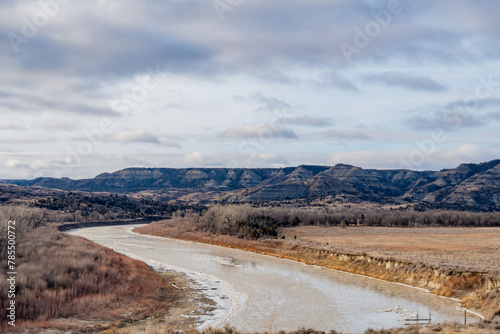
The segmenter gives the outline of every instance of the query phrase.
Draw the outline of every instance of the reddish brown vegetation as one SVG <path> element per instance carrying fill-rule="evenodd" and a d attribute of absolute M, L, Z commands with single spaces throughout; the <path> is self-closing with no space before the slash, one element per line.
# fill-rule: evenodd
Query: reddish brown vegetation
<path fill-rule="evenodd" d="M 156 314 L 159 310 L 165 312 L 170 302 L 175 297 L 175 292 L 168 288 L 162 278 L 144 263 L 134 260 L 91 242 L 83 238 L 66 235 L 53 228 L 46 227 L 34 230 L 19 237 L 16 262 L 17 266 L 16 329 L 41 327 L 67 329 L 81 329 L 84 323 L 78 320 L 100 320 L 108 323 L 124 319 L 128 320 L 142 318 L 150 314 Z M 3 272 L 0 277 L 0 308 L 6 309 L 8 300 L 6 299 L 8 287 Z M 57 321 L 56 318 L 73 318 L 70 322 Z M 5 329 L 7 324 L 2 323 L 0 327 Z M 5 268 L 5 261 L 0 264 Z"/>
<path fill-rule="evenodd" d="M 412 325 L 399 328 L 374 330 L 370 329 L 366 330 L 363 334 L 430 334 L 438 333 L 453 334 L 457 333 L 466 334 L 491 334 L 500 332 L 500 323 L 496 322 L 479 322 L 474 324 L 464 325 L 453 323 L 454 324 L 436 325 L 432 324 L 428 325 Z M 201 331 L 193 330 L 188 331 L 189 334 L 251 334 L 226 325 L 224 328 L 208 328 Z M 265 331 L 261 334 L 343 334 L 335 330 L 331 330 L 327 332 L 310 329 L 303 328 L 290 332 L 283 331 L 274 332 L 270 331 Z M 146 330 L 148 334 L 181 334 L 182 332 L 169 327 L 156 327 L 152 326 Z M 109 332 L 109 334 L 135 334 L 136 332 L 129 329 L 123 330 L 114 330 Z"/>

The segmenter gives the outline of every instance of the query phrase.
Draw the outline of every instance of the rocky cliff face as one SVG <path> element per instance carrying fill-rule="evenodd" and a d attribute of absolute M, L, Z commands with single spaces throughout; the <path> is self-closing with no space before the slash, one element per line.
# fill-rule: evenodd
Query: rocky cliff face
<path fill-rule="evenodd" d="M 500 208 L 500 160 L 494 160 L 489 162 L 478 164 L 463 164 L 454 169 L 448 169 L 433 173 L 422 178 L 416 181 L 414 185 L 405 193 L 403 197 L 414 201 L 421 201 L 429 203 L 440 203 L 453 206 L 457 206 L 491 208 Z"/>
<path fill-rule="evenodd" d="M 92 179 L 79 180 L 46 178 L 31 180 L 6 180 L 5 183 L 29 186 L 36 186 L 68 190 L 125 192 L 182 190 L 182 193 L 214 194 L 228 193 L 223 197 L 249 201 L 277 201 L 297 199 L 316 199 L 329 196 L 346 195 L 353 199 L 373 202 L 398 201 L 429 203 L 436 206 L 460 207 L 472 209 L 500 209 L 500 159 L 480 164 L 463 164 L 454 169 L 438 171 L 382 170 L 367 169 L 341 164 L 334 166 L 303 166 L 276 169 L 240 168 L 194 168 L 182 169 L 160 168 L 130 168 L 112 173 L 103 173 Z M 238 196 L 232 196 L 230 192 L 238 192 Z"/>

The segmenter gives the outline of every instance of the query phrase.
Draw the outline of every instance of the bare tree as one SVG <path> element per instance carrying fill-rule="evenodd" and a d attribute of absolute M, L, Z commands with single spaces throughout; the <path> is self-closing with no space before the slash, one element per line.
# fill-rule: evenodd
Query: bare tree
<path fill-rule="evenodd" d="M 6 205 L 0 207 L 0 250 L 1 258 L 4 258 L 7 248 L 9 224 L 10 221 L 15 222 L 13 226 L 15 233 L 17 239 L 28 230 L 34 229 L 42 225 L 46 221 L 47 213 L 45 209 L 31 208 L 24 205 Z"/>

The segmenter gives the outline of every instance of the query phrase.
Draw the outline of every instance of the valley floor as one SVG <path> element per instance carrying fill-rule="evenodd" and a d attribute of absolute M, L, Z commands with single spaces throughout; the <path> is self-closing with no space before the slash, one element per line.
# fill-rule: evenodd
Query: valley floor
<path fill-rule="evenodd" d="M 365 253 L 374 257 L 390 258 L 403 261 L 418 262 L 424 262 L 435 267 L 465 271 L 482 272 L 500 278 L 500 228 L 467 228 L 445 227 L 404 228 L 390 227 L 339 227 L 300 226 L 281 229 L 281 233 L 289 240 L 293 240 L 299 244 L 353 254 Z"/>
<path fill-rule="evenodd" d="M 196 230 L 188 221 L 180 219 L 157 222 L 135 229 L 136 232 L 220 245 L 295 260 L 302 262 L 378 278 L 389 281 L 407 284 L 426 289 L 436 294 L 461 299 L 461 305 L 484 315 L 486 319 L 497 319 L 500 315 L 500 287 L 498 258 L 494 256 L 500 248 L 500 229 L 496 228 L 462 228 L 425 228 L 419 229 L 367 227 L 318 227 L 302 226 L 284 229 L 279 232 L 285 239 L 250 240 L 224 235 L 216 235 Z"/>

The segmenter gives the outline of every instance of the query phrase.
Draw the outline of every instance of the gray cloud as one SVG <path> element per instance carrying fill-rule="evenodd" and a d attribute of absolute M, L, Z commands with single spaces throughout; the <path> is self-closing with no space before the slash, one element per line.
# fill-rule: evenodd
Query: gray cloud
<path fill-rule="evenodd" d="M 31 127 L 36 128 L 41 130 L 54 131 L 71 131 L 77 129 L 78 125 L 76 122 L 68 120 L 62 119 L 49 119 L 51 120 L 46 120 L 34 123 Z"/>
<path fill-rule="evenodd" d="M 451 110 L 455 110 L 463 112 L 473 112 L 479 110 L 486 110 L 484 109 L 499 107 L 500 105 L 500 99 L 494 98 L 486 98 L 482 99 L 476 98 L 471 98 L 469 99 L 453 101 L 445 105 L 443 109 Z"/>
<path fill-rule="evenodd" d="M 23 100 L 15 99 L 4 102 L 0 108 L 0 113 L 3 108 L 7 114 L 13 110 L 24 113 L 56 112 L 68 114 L 73 114 L 88 115 L 101 116 L 116 117 L 121 115 L 106 107 L 101 108 L 94 106 L 61 101 L 48 101 L 38 100 L 35 98 L 28 100 Z"/>
<path fill-rule="evenodd" d="M 419 114 L 406 119 L 406 124 L 411 127 L 418 130 L 434 130 L 451 131 L 463 128 L 469 128 L 485 126 L 489 119 L 500 119 L 500 112 L 491 109 L 500 107 L 500 99 L 494 98 L 468 98 L 470 99 L 457 100 L 447 103 L 441 106 L 425 106 L 418 110 Z"/>
<path fill-rule="evenodd" d="M 120 132 L 111 135 L 109 139 L 113 142 L 122 143 L 148 143 L 159 144 L 160 142 L 159 138 L 155 135 L 142 130 L 128 130 Z"/>
<path fill-rule="evenodd" d="M 93 0 L 84 2 L 73 2 L 61 7 L 60 11 L 45 27 L 40 27 L 38 34 L 20 46 L 20 54 L 15 54 L 7 37 L 0 40 L 0 52 L 5 64 L 17 66 L 19 71 L 49 74 L 54 80 L 69 76 L 111 84 L 116 79 L 130 78 L 134 75 L 148 73 L 147 68 L 158 68 L 161 73 L 191 75 L 198 77 L 210 77 L 220 74 L 248 74 L 270 83 L 298 85 L 310 82 L 291 74 L 294 68 L 329 69 L 315 85 L 357 92 L 357 85 L 337 72 L 348 65 L 338 45 L 343 42 L 353 43 L 355 26 L 363 29 L 366 23 L 374 19 L 371 14 L 387 8 L 371 2 L 313 2 L 298 0 L 288 1 L 280 0 L 271 2 L 262 0 L 249 1 L 227 13 L 228 17 L 222 24 L 212 4 L 203 0 L 144 3 L 136 0 L 128 1 L 126 5 L 110 0 L 105 2 Z M 392 59 L 427 60 L 449 63 L 451 58 L 466 62 L 480 62 L 484 59 L 497 59 L 500 54 L 500 41 L 495 37 L 500 25 L 491 13 L 500 10 L 500 4 L 492 2 L 463 2 L 469 11 L 457 13 L 435 2 L 424 0 L 417 3 L 404 3 L 403 12 L 391 18 L 391 22 L 357 57 L 360 61 L 369 60 L 383 63 Z M 30 18 L 39 7 L 37 1 L 31 0 L 16 6 L 6 6 L 0 18 L 3 22 L 0 33 L 5 36 L 10 33 L 22 34 L 23 16 Z M 407 88 L 441 92 L 445 87 L 429 78 L 399 77 L 390 75 L 376 79 L 389 85 L 397 85 Z M 485 18 L 476 24 L 481 28 L 465 32 L 456 28 L 455 20 L 462 22 L 474 21 L 475 16 Z M 75 107 L 65 109 L 98 114 L 106 112 L 105 108 Z M 101 87 L 88 87 L 98 94 Z M 430 16 L 440 20 L 421 20 Z M 487 48 L 481 47 L 483 42 L 488 44 Z M 433 22 L 432 26 L 421 22 Z M 470 44 L 476 45 L 471 51 Z"/>
<path fill-rule="evenodd" d="M 39 135 L 19 136 L 12 136 L 8 137 L 0 138 L 0 142 L 4 144 L 29 144 L 52 143 L 59 142 L 62 138 L 59 136 L 51 134 L 37 134 Z"/>
<path fill-rule="evenodd" d="M 483 116 L 478 116 L 465 112 L 450 110 L 447 111 L 437 111 L 429 115 L 420 115 L 409 118 L 406 122 L 409 126 L 418 130 L 432 130 L 451 131 L 463 128 L 480 127 L 485 125 L 485 121 Z"/>
<path fill-rule="evenodd" d="M 161 64 L 164 72 L 207 76 L 226 71 L 256 73 L 266 80 L 293 83 L 295 79 L 277 69 L 296 65 L 312 67 L 323 66 L 338 68 L 347 64 L 339 45 L 343 42 L 354 43 L 354 28 L 364 29 L 366 24 L 374 19 L 372 13 L 387 9 L 381 3 L 340 1 L 332 2 L 295 0 L 291 1 L 279 0 L 275 1 L 255 0 L 239 6 L 227 13 L 228 19 L 221 23 L 212 3 L 202 0 L 145 3 L 135 0 L 123 5 L 110 0 L 105 3 L 95 1 L 73 2 L 62 7 L 58 15 L 45 26 L 40 28 L 38 34 L 25 45 L 20 46 L 21 52 L 17 55 L 13 53 L 9 40 L 5 38 L 0 43 L 1 53 L 11 55 L 23 68 L 74 74 L 89 77 L 122 77 L 145 72 L 146 67 Z M 500 43 L 496 37 L 500 25 L 493 13 L 500 11 L 500 4 L 492 1 L 464 1 L 467 12 L 455 10 L 430 0 L 424 0 L 417 3 L 404 2 L 401 13 L 392 17 L 389 25 L 365 48 L 355 57 L 361 60 L 371 59 L 382 62 L 401 57 L 411 60 L 433 59 L 447 64 L 453 59 L 457 61 L 477 62 L 483 59 L 497 59 L 500 52 Z M 0 31 L 3 36 L 13 32 L 21 34 L 22 16 L 31 17 L 38 6 L 36 1 L 27 1 L 25 6 L 7 7 L 3 19 L 5 23 Z M 456 25 L 457 20 L 463 22 L 474 21 L 479 28 L 465 32 Z M 333 83 L 338 84 L 338 79 L 334 78 Z"/>
<path fill-rule="evenodd" d="M 100 7 L 97 0 L 84 3 L 73 2 L 61 7 L 57 15 L 46 26 L 38 28 L 35 36 L 28 39 L 27 43 L 18 45 L 19 53 L 14 52 L 11 41 L 4 39 L 0 42 L 0 50 L 10 51 L 11 56 L 25 69 L 89 77 L 118 78 L 146 72 L 146 67 L 161 66 L 162 71 L 173 73 L 201 73 L 206 74 L 213 71 L 210 61 L 212 52 L 210 47 L 186 38 L 181 38 L 175 33 L 175 29 L 168 29 L 164 23 L 168 21 L 168 17 L 154 19 L 150 10 L 159 8 L 158 4 L 145 6 L 136 1 L 131 1 L 118 9 L 108 10 L 95 10 L 94 7 Z M 22 37 L 23 17 L 31 18 L 40 8 L 34 1 L 26 1 L 26 7 L 20 6 L 11 15 L 19 20 L 11 20 L 11 25 L 0 29 L 4 36 L 13 32 Z M 165 3 L 162 12 L 168 11 L 172 4 Z M 30 2 L 34 5 L 28 6 Z"/>
<path fill-rule="evenodd" d="M 271 84 L 276 84 L 296 86 L 311 86 L 315 88 L 320 88 L 327 89 L 331 88 L 349 91 L 358 92 L 359 90 L 356 84 L 348 78 L 341 75 L 335 71 L 328 71 L 320 73 L 319 78 L 314 80 L 301 78 L 295 75 L 290 74 L 280 70 L 271 69 L 267 69 L 264 71 L 257 72 L 254 76 L 264 82 Z"/>
<path fill-rule="evenodd" d="M 120 114 L 112 110 L 107 102 L 103 93 L 99 91 L 102 88 L 98 85 L 92 85 L 91 89 L 91 82 L 83 84 L 80 78 L 62 77 L 57 77 L 57 75 L 44 74 L 31 71 L 27 71 L 21 76 L 13 68 L 6 68 L 4 71 L 5 80 L 0 79 L 0 87 L 4 87 L 5 93 L 0 96 L 0 113 L 4 113 L 11 114 L 14 110 L 16 114 L 38 114 L 48 112 L 61 114 L 118 117 Z"/>
<path fill-rule="evenodd" d="M 491 119 L 493 119 L 497 121 L 500 121 L 500 111 L 495 111 L 497 112 L 491 112 L 486 115 Z"/>
<path fill-rule="evenodd" d="M 366 140 L 370 139 L 370 137 L 364 133 L 360 132 L 338 131 L 340 130 L 331 130 L 326 132 L 322 133 L 322 135 L 329 138 L 342 139 L 351 139 Z"/>
<path fill-rule="evenodd" d="M 256 73 L 254 76 L 263 81 L 271 84 L 275 84 L 292 85 L 301 84 L 303 81 L 298 78 L 294 77 L 279 70 L 275 70 L 269 69 L 271 70 L 261 71 Z"/>
<path fill-rule="evenodd" d="M 160 142 L 162 146 L 172 148 L 182 148 L 182 146 L 178 143 L 165 139 L 162 139 Z"/>
<path fill-rule="evenodd" d="M 270 97 L 264 96 L 260 94 L 257 94 L 252 98 L 261 104 L 259 106 L 256 111 L 260 112 L 263 111 L 280 111 L 294 109 L 294 107 L 288 103 L 280 99 L 274 97 Z"/>
<path fill-rule="evenodd" d="M 380 74 L 369 76 L 365 79 L 366 82 L 375 83 L 380 83 L 385 85 L 389 87 L 399 87 L 413 90 L 424 91 L 438 92 L 447 90 L 447 88 L 433 79 L 429 77 L 406 74 L 395 72 L 388 72 Z"/>
<path fill-rule="evenodd" d="M 321 127 L 328 126 L 332 124 L 332 122 L 330 118 L 322 117 L 304 116 L 301 116 L 297 117 L 281 118 L 278 120 L 284 124 L 303 126 Z"/>
<path fill-rule="evenodd" d="M 313 132 L 309 133 L 303 137 L 315 139 L 331 139 L 346 140 L 350 139 L 355 140 L 368 140 L 372 138 L 365 133 L 357 131 L 341 130 L 331 129 L 332 130 Z"/>
<path fill-rule="evenodd" d="M 261 123 L 254 124 L 246 125 L 239 127 L 235 127 L 226 129 L 223 134 L 224 137 L 233 139 L 238 138 L 242 138 L 246 139 L 251 138 L 267 139 L 271 138 L 275 138 L 296 139 L 297 137 L 296 133 L 292 130 L 283 126 L 282 124 L 276 123 L 271 124 Z"/>
<path fill-rule="evenodd" d="M 340 75 L 337 72 L 331 71 L 321 75 L 321 81 L 313 81 L 312 83 L 316 86 L 324 88 L 335 88 L 343 90 L 350 91 L 358 92 L 359 90 L 356 84 L 350 80 Z"/>

